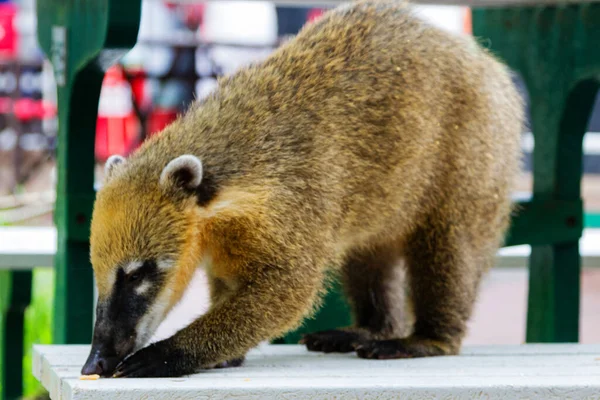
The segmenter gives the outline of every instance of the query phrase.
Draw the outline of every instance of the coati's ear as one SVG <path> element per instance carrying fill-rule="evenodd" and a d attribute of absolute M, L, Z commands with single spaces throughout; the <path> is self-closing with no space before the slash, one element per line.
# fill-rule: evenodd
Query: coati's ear
<path fill-rule="evenodd" d="M 119 166 L 120 165 L 125 163 L 125 158 L 119 155 L 111 155 L 107 160 L 104 167 L 105 177 L 105 182 L 107 182 L 113 177 Z"/>
<path fill-rule="evenodd" d="M 203 172 L 203 168 L 202 163 L 198 157 L 191 155 L 182 155 L 169 162 L 162 172 L 160 178 L 160 184 L 163 188 L 174 187 L 178 187 L 187 190 L 194 190 L 198 188 L 202 182 Z"/>

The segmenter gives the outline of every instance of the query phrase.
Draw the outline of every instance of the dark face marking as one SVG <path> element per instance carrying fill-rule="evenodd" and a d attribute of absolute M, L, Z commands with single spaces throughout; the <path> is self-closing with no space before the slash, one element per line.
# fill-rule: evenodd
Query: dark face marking
<path fill-rule="evenodd" d="M 214 199 L 218 191 L 218 186 L 216 183 L 214 177 L 210 173 L 204 172 L 203 175 L 202 182 L 196 190 L 195 194 L 197 199 L 197 204 L 200 206 L 204 206 Z"/>
<path fill-rule="evenodd" d="M 110 298 L 105 306 L 108 318 L 121 326 L 124 324 L 129 325 L 133 322 L 139 320 L 147 310 L 150 302 L 156 296 L 158 285 L 164 276 L 158 268 L 155 261 L 145 261 L 142 266 L 128 275 L 127 275 L 122 267 L 118 269 L 114 287 Z M 145 292 L 138 294 L 136 289 L 147 282 L 151 285 Z"/>
<path fill-rule="evenodd" d="M 203 171 L 202 176 L 202 181 L 198 187 L 190 187 L 190 183 L 194 178 L 194 172 L 188 168 L 181 168 L 173 172 L 172 178 L 175 182 L 175 185 L 184 191 L 187 195 L 196 197 L 197 204 L 202 207 L 205 206 L 214 199 L 218 191 L 218 185 L 213 175 L 208 171 Z"/>
<path fill-rule="evenodd" d="M 121 266 L 118 270 L 111 297 L 97 304 L 96 319 L 92 344 L 92 350 L 84 368 L 88 370 L 94 370 L 94 364 L 107 359 L 114 360 L 110 362 L 104 362 L 105 366 L 101 370 L 105 373 L 113 373 L 110 369 L 115 367 L 114 362 L 118 362 L 134 350 L 136 343 L 137 335 L 136 328 L 139 322 L 155 299 L 165 280 L 165 272 L 159 269 L 155 261 L 151 260 L 144 262 L 142 266 L 128 275 Z M 135 290 L 143 284 L 148 287 L 140 293 Z"/>

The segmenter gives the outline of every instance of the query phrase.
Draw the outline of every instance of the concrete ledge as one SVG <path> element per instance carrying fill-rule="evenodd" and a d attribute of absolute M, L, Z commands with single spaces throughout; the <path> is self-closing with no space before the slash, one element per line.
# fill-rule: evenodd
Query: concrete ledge
<path fill-rule="evenodd" d="M 208 371 L 188 377 L 176 379 L 103 379 L 96 381 L 82 381 L 78 379 L 80 370 L 89 350 L 89 346 L 34 346 L 33 374 L 49 392 L 52 400 L 125 399 L 212 399 L 238 398 L 249 399 L 376 399 L 421 398 L 484 399 L 597 399 L 600 393 L 600 345 L 556 344 L 542 345 L 465 347 L 462 356 L 382 361 L 361 360 L 354 355 L 308 353 L 303 346 L 281 345 L 263 345 L 249 354 L 246 365 L 240 368 Z"/>

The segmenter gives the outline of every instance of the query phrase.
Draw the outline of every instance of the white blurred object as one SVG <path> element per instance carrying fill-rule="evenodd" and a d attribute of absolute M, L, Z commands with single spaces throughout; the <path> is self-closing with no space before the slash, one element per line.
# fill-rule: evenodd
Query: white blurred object
<path fill-rule="evenodd" d="M 42 66 L 42 99 L 49 104 L 57 105 L 57 98 L 56 83 L 52 65 L 50 61 L 44 58 Z M 57 116 L 50 118 L 46 118 L 42 120 L 42 132 L 49 136 L 51 135 L 55 135 L 58 129 L 58 123 Z"/>
<path fill-rule="evenodd" d="M 217 80 L 210 78 L 205 78 L 197 81 L 195 89 L 197 99 L 202 99 L 210 94 L 214 90 L 217 88 Z"/>
<path fill-rule="evenodd" d="M 17 134 L 12 128 L 8 127 L 1 131 L 0 132 L 0 151 L 9 151 L 13 150 L 16 146 L 18 141 Z"/>
<path fill-rule="evenodd" d="M 206 54 L 200 51 L 196 52 L 196 70 L 199 76 L 211 76 L 213 72 L 213 64 Z"/>
<path fill-rule="evenodd" d="M 143 40 L 158 40 L 170 37 L 177 28 L 177 21 L 174 15 L 162 1 L 152 1 L 144 0 L 142 3 L 140 25 L 138 33 L 138 41 Z"/>
<path fill-rule="evenodd" d="M 464 33 L 464 22 L 466 7 L 458 6 L 428 5 L 413 5 L 416 14 L 424 20 L 442 29 L 459 34 Z"/>
<path fill-rule="evenodd" d="M 54 163 L 51 168 L 49 172 L 50 181 L 51 183 L 51 187 L 55 188 L 57 184 L 57 173 L 56 166 Z"/>
<path fill-rule="evenodd" d="M 240 68 L 249 64 L 261 61 L 270 55 L 274 50 L 270 48 L 260 49 L 256 49 L 226 46 L 214 46 L 208 52 L 212 60 L 221 68 L 223 73 L 229 74 L 234 72 Z"/>
<path fill-rule="evenodd" d="M 212 45 L 208 51 L 204 50 L 196 52 L 196 70 L 200 76 L 206 76 L 210 69 L 210 64 L 215 63 L 223 74 L 233 73 L 238 69 L 251 63 L 263 60 L 272 52 L 277 43 L 278 37 L 278 25 L 276 9 L 274 3 L 259 1 L 250 2 L 240 1 L 206 2 L 204 13 L 203 22 L 200 34 L 202 40 Z M 202 98 L 211 92 L 216 86 L 216 82 L 211 79 L 201 79 L 196 86 L 196 93 L 198 98 Z M 257 46 L 252 48 L 242 46 Z"/>
<path fill-rule="evenodd" d="M 143 0 L 142 5 L 140 23 L 140 27 L 138 33 L 138 43 L 123 59 L 124 64 L 129 66 L 138 65 L 143 65 L 144 69 L 151 75 L 160 75 L 166 73 L 170 67 L 175 54 L 172 49 L 166 45 L 154 45 L 150 46 L 139 42 L 148 41 L 160 41 L 174 36 L 177 29 L 177 21 L 175 16 L 170 11 L 162 1 L 155 1 Z"/>
<path fill-rule="evenodd" d="M 50 61 L 46 59 L 44 59 L 42 67 L 42 98 L 49 103 L 56 104 L 57 100 L 56 84 L 52 65 Z"/>
<path fill-rule="evenodd" d="M 105 80 L 102 86 L 99 99 L 98 114 L 99 117 L 117 118 L 126 118 L 133 112 L 132 97 L 132 90 L 129 84 L 123 79 L 116 80 L 116 78 L 112 80 Z"/>
<path fill-rule="evenodd" d="M 20 147 L 25 151 L 42 151 L 48 147 L 48 141 L 45 135 L 38 133 L 34 132 L 32 133 L 25 133 L 21 135 L 19 143 Z"/>
<path fill-rule="evenodd" d="M 256 46 L 270 46 L 276 44 L 278 31 L 277 18 L 275 5 L 269 2 L 256 1 L 252 2 L 237 1 L 206 2 L 204 14 L 204 21 L 202 29 L 202 38 L 208 42 L 216 42 L 222 44 L 236 44 Z"/>
<path fill-rule="evenodd" d="M 13 22 L 14 27 L 18 33 L 18 56 L 21 61 L 37 62 L 43 60 L 43 55 L 37 41 L 37 36 L 36 32 L 37 26 L 37 20 L 34 0 L 20 0 L 14 3 L 18 6 L 18 11 Z"/>

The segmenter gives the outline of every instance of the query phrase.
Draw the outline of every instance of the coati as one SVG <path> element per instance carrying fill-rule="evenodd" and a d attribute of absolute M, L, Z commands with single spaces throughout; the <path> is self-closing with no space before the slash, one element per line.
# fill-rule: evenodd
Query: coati
<path fill-rule="evenodd" d="M 523 121 L 522 101 L 511 80 L 509 70 L 469 37 L 446 33 L 417 18 L 407 3 L 390 0 L 365 0 L 336 8 L 309 25 L 265 60 L 223 78 L 212 95 L 191 105 L 187 112 L 127 158 L 113 155 L 106 165 L 106 182 L 97 195 L 91 223 L 91 258 L 99 294 L 92 349 L 81 373 L 120 377 L 172 377 L 194 373 L 206 368 L 240 365 L 249 349 L 296 327 L 319 306 L 329 269 L 339 274 L 354 312 L 355 327 L 306 335 L 303 341 L 310 351 L 355 352 L 361 358 L 384 359 L 458 354 L 483 273 L 491 266 L 509 223 L 512 210 L 511 186 L 520 166 L 520 137 Z M 197 268 L 204 266 L 210 282 L 211 308 L 172 337 L 144 347 L 163 318 L 180 299 Z M 410 314 L 397 302 L 406 284 Z M 407 333 L 402 333 L 405 318 L 414 320 Z"/>

